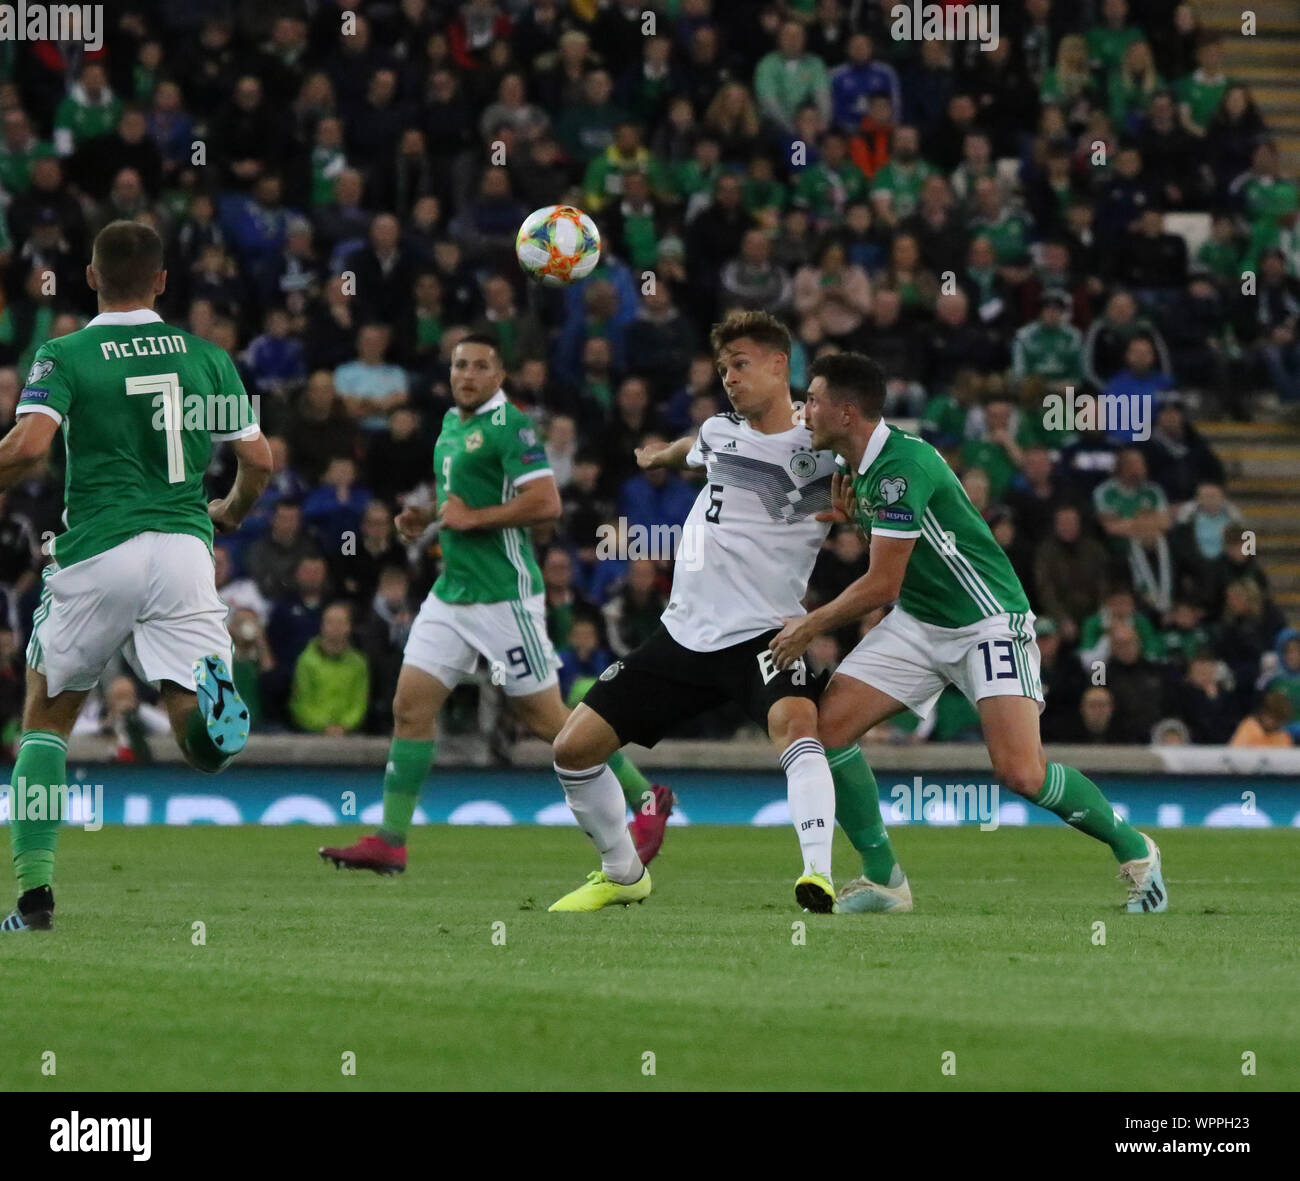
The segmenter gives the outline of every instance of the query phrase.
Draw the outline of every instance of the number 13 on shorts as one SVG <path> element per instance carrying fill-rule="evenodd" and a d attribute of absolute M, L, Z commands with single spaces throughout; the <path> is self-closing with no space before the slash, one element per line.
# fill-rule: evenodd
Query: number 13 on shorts
<path fill-rule="evenodd" d="M 971 651 L 965 665 L 965 675 L 976 692 L 967 694 L 972 700 L 991 695 L 1022 695 L 1041 702 L 1042 696 L 1039 668 L 1040 657 L 1036 645 L 1029 639 L 1013 631 L 1013 639 L 992 638 L 978 642 Z"/>
<path fill-rule="evenodd" d="M 1013 641 L 1007 640 L 984 641 L 977 646 L 983 657 L 984 677 L 985 681 L 1003 680 L 1017 678 L 1019 674 Z"/>

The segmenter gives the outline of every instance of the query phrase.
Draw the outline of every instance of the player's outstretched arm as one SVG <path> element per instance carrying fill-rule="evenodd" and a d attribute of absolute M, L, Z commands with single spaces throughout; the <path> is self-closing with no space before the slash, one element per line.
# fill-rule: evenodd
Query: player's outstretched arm
<path fill-rule="evenodd" d="M 689 436 L 658 448 L 651 445 L 636 448 L 634 453 L 639 468 L 646 470 L 656 468 L 665 468 L 680 470 L 687 468 L 686 458 L 695 441 L 695 436 Z"/>
<path fill-rule="evenodd" d="M 19 415 L 17 422 L 0 442 L 0 491 L 6 490 L 23 479 L 34 464 L 47 454 L 54 435 L 59 426 L 59 420 L 47 414 L 30 412 Z"/>
<path fill-rule="evenodd" d="M 519 488 L 515 496 L 501 504 L 472 508 L 457 494 L 449 493 L 439 512 L 442 527 L 456 531 L 466 531 L 529 526 L 558 519 L 562 512 L 562 501 L 553 476 L 543 475 L 529 480 Z"/>
<path fill-rule="evenodd" d="M 218 532 L 227 533 L 235 531 L 253 507 L 268 483 L 274 469 L 271 450 L 265 437 L 260 432 L 248 438 L 235 440 L 230 443 L 235 452 L 237 460 L 236 478 L 229 494 L 224 498 L 209 503 L 209 514 Z"/>
<path fill-rule="evenodd" d="M 860 619 L 874 610 L 893 603 L 899 596 L 908 561 L 916 543 L 915 539 L 872 536 L 868 572 L 847 587 L 834 599 L 804 616 L 784 621 L 783 629 L 769 644 L 778 668 L 784 668 L 800 656 L 816 636 Z"/>

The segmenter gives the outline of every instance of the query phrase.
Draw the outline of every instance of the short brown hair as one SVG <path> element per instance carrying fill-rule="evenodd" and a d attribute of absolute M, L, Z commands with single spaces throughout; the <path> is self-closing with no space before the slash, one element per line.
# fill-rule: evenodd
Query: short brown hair
<path fill-rule="evenodd" d="M 820 376 L 824 379 L 828 396 L 835 402 L 852 401 L 868 419 L 878 419 L 882 416 L 886 393 L 886 378 L 881 366 L 865 354 L 854 352 L 843 352 L 823 355 L 814 360 L 809 370 L 809 380 Z"/>
<path fill-rule="evenodd" d="M 1264 692 L 1256 712 L 1261 715 L 1268 714 L 1281 724 L 1290 721 L 1294 711 L 1290 698 L 1284 690 L 1275 689 Z"/>
<path fill-rule="evenodd" d="M 774 351 L 789 355 L 791 351 L 791 337 L 788 329 L 780 320 L 768 312 L 759 310 L 735 311 L 713 327 L 710 336 L 710 343 L 715 359 L 722 348 L 740 339 L 747 338 Z"/>
<path fill-rule="evenodd" d="M 157 232 L 150 226 L 129 220 L 117 220 L 106 226 L 95 238 L 92 256 L 92 262 L 101 295 L 110 302 L 126 301 L 135 298 L 143 299 L 152 295 L 155 278 L 163 266 L 163 243 Z"/>

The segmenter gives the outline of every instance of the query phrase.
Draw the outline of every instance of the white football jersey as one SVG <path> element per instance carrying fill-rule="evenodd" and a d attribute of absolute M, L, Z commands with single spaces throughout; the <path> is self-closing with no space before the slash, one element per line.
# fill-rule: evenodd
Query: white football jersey
<path fill-rule="evenodd" d="M 801 603 L 813 566 L 830 525 L 813 518 L 830 508 L 831 479 L 836 469 L 833 452 L 812 450 L 810 431 L 801 425 L 775 435 L 758 432 L 737 414 L 721 413 L 705 421 L 686 459 L 689 466 L 706 468 L 708 479 L 687 517 L 675 563 L 672 595 L 661 621 L 677 642 L 695 651 L 713 651 L 735 645 L 781 625 L 781 618 L 804 614 Z"/>

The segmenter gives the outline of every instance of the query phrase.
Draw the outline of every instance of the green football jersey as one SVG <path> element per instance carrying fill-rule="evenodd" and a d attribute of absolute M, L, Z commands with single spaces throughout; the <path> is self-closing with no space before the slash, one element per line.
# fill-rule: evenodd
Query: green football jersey
<path fill-rule="evenodd" d="M 944 628 L 961 628 L 1002 613 L 1028 613 L 1027 597 L 1008 559 L 954 473 L 930 444 L 881 421 L 872 435 L 854 480 L 858 524 L 865 534 L 918 539 L 906 568 L 898 604 L 920 621 Z"/>
<path fill-rule="evenodd" d="M 1098 484 L 1093 494 L 1093 509 L 1099 517 L 1114 516 L 1120 519 L 1132 519 L 1143 513 L 1168 508 L 1168 502 L 1162 489 L 1157 485 L 1148 481 L 1132 489 L 1127 488 L 1114 476 Z M 1132 548 L 1129 539 L 1113 536 L 1108 538 L 1111 549 L 1118 554 L 1125 554 Z"/>
<path fill-rule="evenodd" d="M 900 219 L 911 215 L 919 205 L 921 191 L 925 181 L 936 172 L 928 163 L 918 159 L 907 166 L 893 159 L 877 171 L 871 182 L 870 194 L 873 198 L 878 193 L 890 193 L 894 215 Z"/>
<path fill-rule="evenodd" d="M 1180 101 L 1188 104 L 1192 120 L 1199 126 L 1206 127 L 1211 121 L 1231 83 L 1225 75 L 1209 76 L 1200 68 L 1192 74 L 1185 77 L 1176 84 L 1175 90 Z"/>
<path fill-rule="evenodd" d="M 1139 28 L 1127 25 L 1116 29 L 1106 25 L 1098 25 L 1086 31 L 1085 40 L 1090 62 L 1094 67 L 1099 66 L 1106 70 L 1117 68 L 1122 64 L 1123 56 L 1129 45 L 1134 41 L 1142 39 L 1143 34 Z"/>
<path fill-rule="evenodd" d="M 79 145 L 87 140 L 110 134 L 115 129 L 121 118 L 124 109 L 121 100 L 114 96 L 106 96 L 105 101 L 98 103 L 90 103 L 79 85 L 74 88 L 74 92 L 62 100 L 56 109 L 54 123 L 56 138 L 61 131 L 70 133 L 74 144 Z"/>
<path fill-rule="evenodd" d="M 1127 488 L 1116 478 L 1112 477 L 1099 484 L 1093 494 L 1094 508 L 1098 515 L 1113 515 L 1121 519 L 1130 519 L 1148 511 L 1156 511 L 1168 507 L 1168 501 L 1160 485 L 1147 481 L 1133 488 Z"/>
<path fill-rule="evenodd" d="M 437 505 L 441 508 L 450 492 L 456 494 L 472 509 L 505 504 L 517 488 L 533 479 L 551 475 L 550 465 L 530 419 L 510 403 L 500 390 L 466 420 L 455 407 L 446 413 L 434 451 Z M 523 599 L 542 593 L 543 585 L 527 527 L 515 527 L 468 532 L 442 531 L 443 570 L 430 592 L 448 603 L 481 603 Z"/>
<path fill-rule="evenodd" d="M 62 425 L 67 456 L 64 521 L 67 530 L 54 539 L 50 551 L 62 568 L 100 553 L 139 534 L 152 531 L 196 535 L 211 547 L 213 532 L 203 480 L 216 441 L 249 437 L 258 432 L 254 409 L 228 352 L 165 322 L 151 309 L 99 314 L 84 329 L 46 342 L 37 352 L 17 406 L 17 414 L 44 413 Z"/>
<path fill-rule="evenodd" d="M 1020 328 L 1013 339 L 1013 375 L 1018 378 L 1037 376 L 1052 381 L 1079 382 L 1082 377 L 1083 337 L 1077 328 L 1069 324 L 1052 327 L 1037 319 Z"/>

